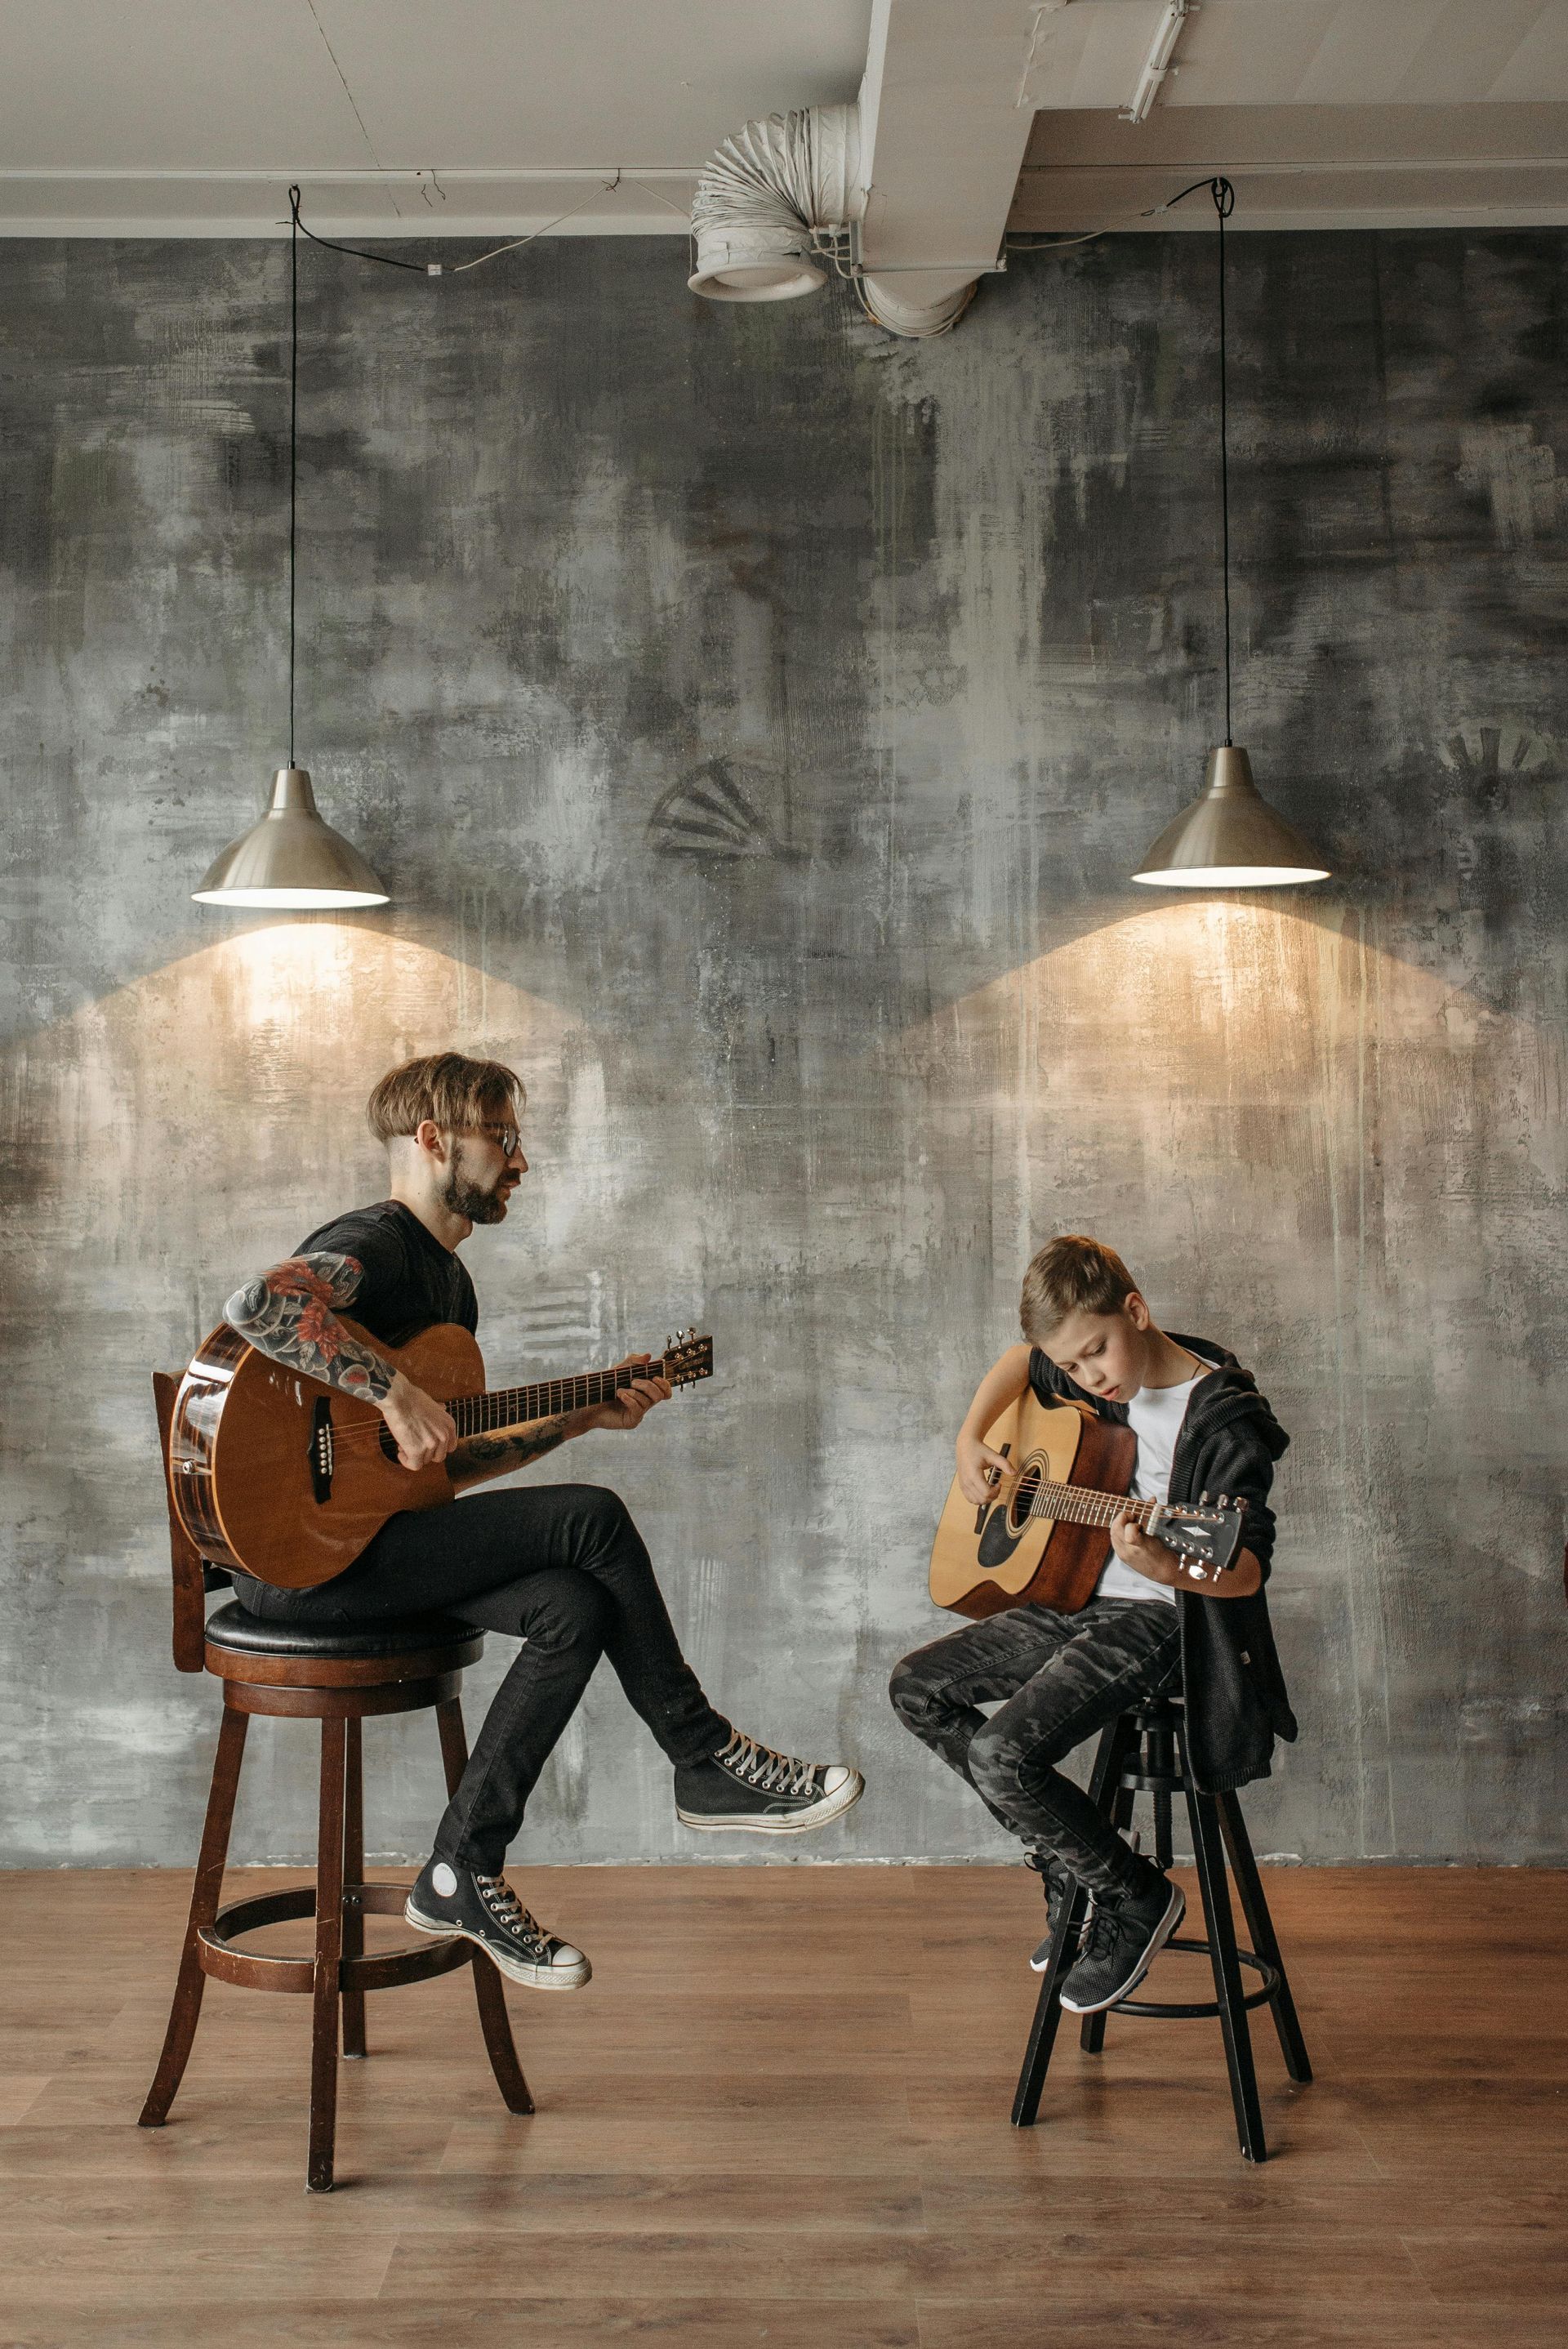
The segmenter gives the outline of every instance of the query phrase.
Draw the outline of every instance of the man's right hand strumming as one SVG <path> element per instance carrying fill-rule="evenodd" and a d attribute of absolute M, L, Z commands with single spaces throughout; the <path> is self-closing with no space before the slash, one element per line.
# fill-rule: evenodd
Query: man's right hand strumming
<path fill-rule="evenodd" d="M 407 1470 L 417 1470 L 448 1459 L 458 1444 L 458 1431 L 449 1412 L 398 1371 L 379 1405 L 384 1417 L 397 1443 L 399 1461 Z"/>

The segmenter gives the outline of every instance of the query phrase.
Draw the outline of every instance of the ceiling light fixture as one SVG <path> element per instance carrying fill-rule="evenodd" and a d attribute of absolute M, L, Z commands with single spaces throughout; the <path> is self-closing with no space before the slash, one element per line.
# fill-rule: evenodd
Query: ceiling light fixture
<path fill-rule="evenodd" d="M 1310 884 L 1329 877 L 1329 870 L 1305 840 L 1267 804 L 1254 784 L 1248 753 L 1232 740 L 1232 666 L 1228 466 L 1227 359 L 1223 223 L 1233 207 L 1234 192 L 1229 180 L 1220 176 L 1209 183 L 1219 222 L 1219 345 L 1225 730 L 1223 744 L 1211 752 L 1204 792 L 1158 837 L 1131 879 L 1149 885 L 1198 888 L 1253 887 Z"/>
<path fill-rule="evenodd" d="M 1129 106 L 1119 110 L 1119 119 L 1137 124 L 1143 123 L 1168 73 L 1173 70 L 1171 62 L 1190 11 L 1190 0 L 1169 0 L 1155 27 L 1135 93 Z"/>
<path fill-rule="evenodd" d="M 288 764 L 274 774 L 271 803 L 262 820 L 215 860 L 192 895 L 196 902 L 236 908 L 286 910 L 346 909 L 387 904 L 389 895 L 356 848 L 324 821 L 317 809 L 308 771 L 295 764 L 295 639 L 297 423 L 297 264 L 300 189 L 291 186 L 290 309 Z"/>

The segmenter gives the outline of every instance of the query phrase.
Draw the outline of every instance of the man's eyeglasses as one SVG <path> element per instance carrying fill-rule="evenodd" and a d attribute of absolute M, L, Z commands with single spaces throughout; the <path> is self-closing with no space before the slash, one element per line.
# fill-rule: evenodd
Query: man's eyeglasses
<path fill-rule="evenodd" d="M 520 1130 L 513 1124 L 503 1124 L 488 1122 L 481 1122 L 469 1130 L 487 1134 L 496 1142 L 505 1157 L 511 1157 L 518 1152 L 521 1143 Z"/>

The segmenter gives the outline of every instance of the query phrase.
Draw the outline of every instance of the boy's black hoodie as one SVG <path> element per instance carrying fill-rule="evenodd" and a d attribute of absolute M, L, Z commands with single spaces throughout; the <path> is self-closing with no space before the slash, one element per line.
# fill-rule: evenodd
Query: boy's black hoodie
<path fill-rule="evenodd" d="M 1218 1600 L 1178 1591 L 1190 1765 L 1200 1790 L 1217 1794 L 1268 1775 L 1275 1736 L 1293 1742 L 1297 1733 L 1270 1626 L 1264 1590 L 1241 1599 Z M 1276 1521 L 1267 1503 L 1274 1463 L 1290 1442 L 1253 1378 L 1229 1351 L 1209 1341 L 1168 1332 L 1175 1343 L 1220 1365 L 1195 1385 L 1180 1432 L 1171 1469 L 1169 1498 L 1179 1503 L 1223 1493 L 1246 1504 L 1244 1544 L 1257 1557 L 1265 1584 L 1271 1567 Z M 1034 1392 L 1045 1404 L 1065 1398 L 1091 1404 L 1100 1418 L 1128 1424 L 1126 1405 L 1095 1399 L 1057 1369 L 1038 1348 L 1031 1350 L 1029 1371 Z"/>

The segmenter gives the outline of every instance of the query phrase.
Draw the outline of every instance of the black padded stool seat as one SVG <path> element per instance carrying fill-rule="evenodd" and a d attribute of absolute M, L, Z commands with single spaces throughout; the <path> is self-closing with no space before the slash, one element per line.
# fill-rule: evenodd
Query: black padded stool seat
<path fill-rule="evenodd" d="M 299 1659 L 386 1661 L 445 1649 L 455 1651 L 440 1669 L 453 1669 L 477 1661 L 483 1649 L 483 1631 L 449 1615 L 426 1614 L 392 1621 L 337 1622 L 315 1624 L 266 1621 L 235 1600 L 215 1610 L 205 1621 L 206 1643 L 240 1655 Z"/>

